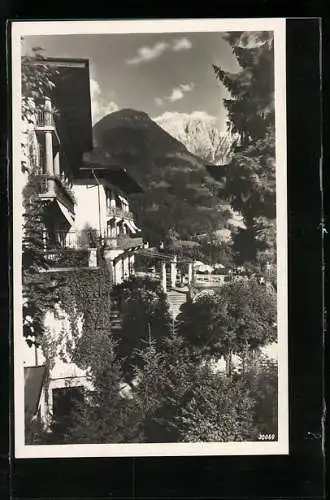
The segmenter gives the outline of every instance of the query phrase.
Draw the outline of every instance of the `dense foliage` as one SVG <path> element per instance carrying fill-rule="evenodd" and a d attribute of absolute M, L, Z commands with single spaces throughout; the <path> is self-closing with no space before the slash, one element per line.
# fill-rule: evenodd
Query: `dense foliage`
<path fill-rule="evenodd" d="M 186 339 L 196 356 L 201 359 L 216 356 L 224 356 L 227 361 L 227 374 L 231 375 L 231 363 L 233 354 L 241 355 L 244 369 L 249 352 L 254 351 L 263 346 L 276 340 L 276 296 L 272 287 L 260 284 L 256 279 L 242 279 L 225 285 L 217 292 L 203 294 L 194 301 L 189 301 L 183 305 L 181 314 L 179 315 L 177 331 Z"/>
<path fill-rule="evenodd" d="M 53 94 L 56 76 L 58 72 L 56 69 L 46 64 L 47 58 L 42 55 L 42 48 L 38 47 L 32 48 L 32 55 L 24 55 L 22 58 L 22 71 L 21 75 L 22 91 L 22 103 L 21 107 L 22 115 L 22 119 L 30 122 L 34 117 L 35 111 L 42 109 L 46 97 L 51 98 Z"/>
<path fill-rule="evenodd" d="M 42 318 L 46 310 L 51 307 L 56 299 L 56 284 L 49 274 L 43 272 L 49 268 L 50 262 L 45 252 L 44 243 L 44 238 L 45 228 L 43 214 L 44 208 L 38 196 L 38 177 L 31 173 L 27 183 L 23 191 L 23 211 L 22 266 L 23 304 L 23 331 L 28 343 L 34 342 L 39 343 L 42 336 L 43 328 Z"/>
<path fill-rule="evenodd" d="M 135 442 L 143 440 L 143 430 L 140 423 L 140 413 L 136 401 L 122 394 L 123 380 L 123 374 L 120 363 L 116 356 L 116 344 L 109 335 L 97 336 L 98 362 L 90 372 L 89 379 L 92 385 L 97 390 L 91 391 L 85 391 L 83 403 L 77 404 L 72 412 L 70 425 L 66 428 L 62 438 L 64 442 L 79 443 L 112 443 Z"/>
<path fill-rule="evenodd" d="M 138 346 L 141 340 L 153 339 L 157 341 L 168 334 L 172 323 L 166 296 L 158 282 L 149 279 L 132 277 L 114 288 L 113 295 L 118 301 L 119 310 L 122 320 L 120 335 L 118 342 L 117 351 L 120 358 L 124 360 L 123 365 L 128 382 L 133 375 L 133 367 L 138 361 L 135 354 L 135 350 Z"/>
<path fill-rule="evenodd" d="M 239 72 L 233 74 L 223 71 L 219 66 L 213 66 L 216 76 L 230 93 L 231 98 L 224 101 L 228 112 L 229 128 L 240 138 L 234 142 L 231 160 L 228 165 L 226 184 L 224 194 L 231 203 L 232 207 L 243 215 L 246 230 L 239 230 L 235 241 L 236 254 L 238 262 L 258 262 L 262 267 L 266 261 L 274 265 L 276 260 L 275 243 L 275 220 L 276 214 L 275 191 L 275 122 L 274 99 L 274 53 L 273 32 L 235 32 L 226 35 L 226 39 L 231 46 L 241 68 Z"/>
<path fill-rule="evenodd" d="M 96 390 L 92 393 L 86 393 L 84 404 L 75 408 L 72 425 L 67 431 L 63 442 L 72 443 L 180 442 L 214 441 L 219 442 L 256 440 L 260 433 L 277 433 L 277 417 L 276 394 L 277 382 L 276 363 L 263 362 L 257 365 L 243 376 L 237 373 L 230 379 L 220 372 L 216 372 L 206 363 L 197 363 L 191 356 L 190 350 L 183 338 L 175 334 L 171 334 L 158 343 L 154 340 L 143 341 L 135 353 L 140 360 L 135 369 L 135 383 L 128 392 L 123 389 L 120 359 L 115 356 L 115 346 L 110 339 L 105 344 L 109 356 L 104 356 L 92 379 Z"/>
<path fill-rule="evenodd" d="M 112 284 L 110 278 L 109 272 L 105 266 L 100 266 L 102 267 L 93 269 L 79 268 L 65 272 L 54 273 L 58 289 L 58 301 L 62 309 L 69 314 L 70 324 L 70 335 L 68 335 L 69 344 L 67 344 L 67 352 L 71 355 L 71 359 L 79 366 L 77 367 L 95 369 L 99 364 L 102 354 L 103 343 L 106 336 L 110 334 L 111 328 L 111 298 Z M 83 317 L 83 322 L 79 322 L 80 317 Z"/>

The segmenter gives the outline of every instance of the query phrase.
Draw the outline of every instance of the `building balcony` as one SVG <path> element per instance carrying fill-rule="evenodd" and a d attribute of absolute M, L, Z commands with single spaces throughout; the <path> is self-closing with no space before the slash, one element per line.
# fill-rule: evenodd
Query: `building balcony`
<path fill-rule="evenodd" d="M 79 231 L 55 231 L 50 239 L 50 237 L 45 235 L 46 247 L 52 249 L 56 248 L 69 249 L 87 249 L 96 248 L 103 246 L 109 249 L 116 249 L 127 250 L 131 248 L 143 247 L 143 237 L 131 237 L 127 235 L 121 235 L 114 237 L 100 236 L 99 231 L 95 229 L 84 229 Z"/>
<path fill-rule="evenodd" d="M 143 246 L 143 239 L 140 237 L 134 238 L 122 235 L 115 238 L 109 237 L 99 237 L 99 231 L 92 229 L 88 230 L 72 231 L 56 231 L 51 234 L 46 233 L 44 239 L 45 243 L 44 252 L 51 268 L 86 267 L 97 267 L 99 264 L 102 253 L 100 246 L 106 249 L 119 249 L 123 251 L 132 250 Z"/>
<path fill-rule="evenodd" d="M 75 203 L 74 196 L 66 182 L 62 180 L 59 176 L 50 175 L 46 174 L 39 174 L 38 177 L 39 180 L 38 185 L 38 197 L 44 201 L 50 201 L 57 200 L 63 204 L 73 215 L 74 212 L 74 207 Z"/>
<path fill-rule="evenodd" d="M 93 230 L 69 231 L 57 230 L 59 231 L 52 231 L 51 233 L 45 232 L 44 237 L 44 250 L 45 256 L 52 267 L 59 267 L 63 268 L 72 267 L 94 267 L 98 265 L 98 253 L 97 249 L 100 245 L 100 239 L 97 232 Z"/>
<path fill-rule="evenodd" d="M 140 247 L 143 247 L 143 238 L 141 237 L 131 237 L 124 235 L 120 235 L 122 236 L 112 237 L 104 237 L 103 239 L 103 243 L 106 248 L 111 249 L 116 249 L 127 250 Z"/>
<path fill-rule="evenodd" d="M 107 207 L 107 216 L 108 218 L 115 217 L 122 219 L 134 220 L 134 215 L 132 212 L 124 210 L 118 207 Z"/>
<path fill-rule="evenodd" d="M 36 130 L 53 130 L 55 129 L 55 125 L 54 116 L 53 112 L 48 110 L 38 110 L 36 114 L 36 122 L 35 126 Z"/>

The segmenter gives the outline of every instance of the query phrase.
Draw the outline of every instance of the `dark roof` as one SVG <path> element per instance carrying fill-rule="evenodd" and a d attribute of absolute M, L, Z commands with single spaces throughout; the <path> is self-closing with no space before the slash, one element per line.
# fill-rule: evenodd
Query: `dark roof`
<path fill-rule="evenodd" d="M 55 116 L 56 126 L 59 136 L 73 175 L 81 164 L 82 154 L 86 151 L 91 150 L 93 146 L 92 131 L 91 106 L 90 87 L 89 63 L 88 59 L 56 58 L 48 58 L 27 63 L 35 65 L 41 64 L 50 66 L 57 69 L 57 74 L 55 77 L 54 104 L 59 113 Z"/>
<path fill-rule="evenodd" d="M 113 157 L 108 153 L 104 153 L 100 148 L 95 148 L 89 152 L 88 152 L 83 155 L 83 166 L 80 170 L 79 176 L 85 178 L 93 178 L 93 170 L 97 177 L 103 178 L 107 180 L 122 191 L 128 194 L 142 193 L 143 189 L 141 183 L 136 180 L 135 176 L 132 175 L 124 164 Z"/>
<path fill-rule="evenodd" d="M 40 366 L 24 367 L 25 394 L 24 392 L 25 402 L 25 416 L 29 416 L 30 419 L 37 413 L 43 384 L 46 373 L 46 367 L 43 365 Z"/>

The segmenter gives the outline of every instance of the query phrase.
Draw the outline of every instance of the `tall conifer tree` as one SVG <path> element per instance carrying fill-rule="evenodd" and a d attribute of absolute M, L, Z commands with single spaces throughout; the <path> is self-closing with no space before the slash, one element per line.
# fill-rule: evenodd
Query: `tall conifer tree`
<path fill-rule="evenodd" d="M 246 229 L 238 231 L 234 238 L 234 245 L 238 261 L 256 264 L 263 266 L 266 262 L 274 264 L 276 259 L 275 226 L 276 211 L 275 188 L 275 120 L 274 97 L 274 55 L 273 32 L 236 32 L 225 35 L 241 68 L 237 73 L 229 73 L 217 66 L 213 66 L 216 76 L 230 93 L 230 98 L 224 100 L 229 120 L 228 124 L 232 131 L 238 138 L 234 143 L 231 160 L 228 165 L 225 195 L 230 200 L 232 207 L 243 215 Z"/>

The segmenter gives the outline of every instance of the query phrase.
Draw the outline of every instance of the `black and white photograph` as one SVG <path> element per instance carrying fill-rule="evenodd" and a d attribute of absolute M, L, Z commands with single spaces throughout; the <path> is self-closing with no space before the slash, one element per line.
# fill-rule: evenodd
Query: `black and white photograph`
<path fill-rule="evenodd" d="M 122 21 L 23 21 L 12 23 L 13 260 L 15 407 L 15 454 L 16 458 L 60 457 L 288 454 L 287 261 L 285 42 L 285 19 L 250 19 Z"/>

